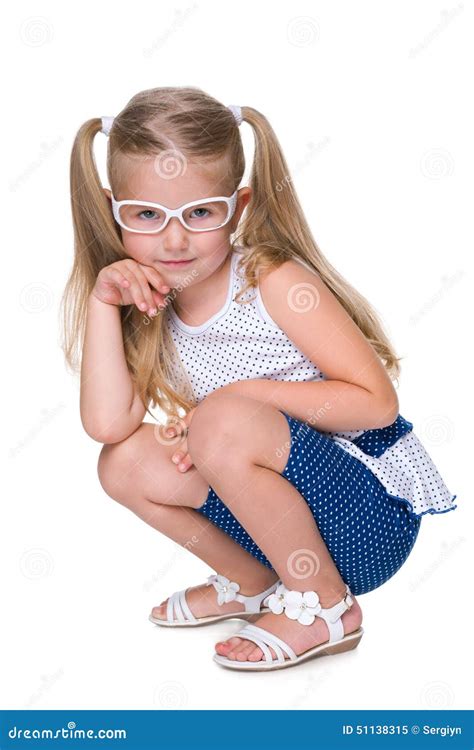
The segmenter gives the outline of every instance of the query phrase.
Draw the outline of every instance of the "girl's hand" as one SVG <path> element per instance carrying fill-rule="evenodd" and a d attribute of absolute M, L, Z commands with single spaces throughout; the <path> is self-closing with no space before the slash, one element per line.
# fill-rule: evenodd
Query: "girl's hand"
<path fill-rule="evenodd" d="M 187 449 L 187 438 L 185 436 L 178 450 L 171 456 L 171 460 L 177 465 L 177 469 L 181 472 L 186 472 L 189 468 L 193 466 L 192 460 Z M 186 427 L 189 429 L 194 411 L 195 411 L 196 407 L 190 410 L 181 421 L 185 423 Z M 170 437 L 174 434 L 179 435 L 179 429 L 173 425 L 166 429 L 165 434 Z"/>
<path fill-rule="evenodd" d="M 135 304 L 142 313 L 147 311 L 151 315 L 157 315 L 157 308 L 164 309 L 169 300 L 165 295 L 170 291 L 170 287 L 166 285 L 163 278 L 154 268 L 139 263 L 131 259 L 123 259 L 104 267 L 98 274 L 92 293 L 96 298 L 105 303 L 113 305 L 124 305 Z"/>

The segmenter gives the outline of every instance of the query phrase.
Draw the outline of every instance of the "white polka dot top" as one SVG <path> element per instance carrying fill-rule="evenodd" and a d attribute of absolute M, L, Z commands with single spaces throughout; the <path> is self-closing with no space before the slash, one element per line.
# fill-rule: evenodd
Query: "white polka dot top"
<path fill-rule="evenodd" d="M 236 302 L 235 297 L 244 284 L 243 273 L 236 267 L 241 253 L 234 247 L 231 260 L 231 269 L 227 296 L 224 306 L 206 322 L 194 327 L 182 322 L 171 305 L 164 312 L 169 330 L 192 386 L 196 399 L 199 403 L 205 396 L 228 383 L 246 379 L 261 378 L 290 381 L 326 380 L 325 375 L 293 343 L 272 319 L 266 309 L 258 287 L 249 289 L 239 298 L 243 302 Z M 369 468 L 391 496 L 404 501 L 415 515 L 442 513 L 458 507 L 453 502 L 456 497 L 449 491 L 427 451 L 413 431 L 413 425 L 400 415 L 393 425 L 380 429 L 324 433 Z"/>

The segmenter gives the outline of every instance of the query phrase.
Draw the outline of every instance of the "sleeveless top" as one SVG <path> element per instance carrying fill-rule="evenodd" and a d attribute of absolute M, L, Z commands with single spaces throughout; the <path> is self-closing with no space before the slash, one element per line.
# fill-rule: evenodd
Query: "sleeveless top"
<path fill-rule="evenodd" d="M 249 288 L 236 302 L 235 297 L 244 284 L 244 274 L 236 267 L 240 257 L 240 249 L 235 247 L 232 251 L 229 283 L 227 297 L 223 307 L 206 322 L 198 326 L 187 325 L 180 319 L 171 305 L 164 311 L 167 325 L 198 402 L 211 392 L 229 383 L 241 380 L 258 378 L 288 381 L 309 381 L 326 380 L 326 376 L 293 343 L 272 319 L 264 306 L 259 287 Z M 420 516 L 426 513 L 436 514 L 455 509 L 454 499 L 458 497 L 449 491 L 427 451 L 413 430 L 413 425 L 399 414 L 392 424 L 384 428 L 350 431 L 319 431 L 367 466 L 379 480 L 390 496 L 404 503 L 411 515 Z"/>

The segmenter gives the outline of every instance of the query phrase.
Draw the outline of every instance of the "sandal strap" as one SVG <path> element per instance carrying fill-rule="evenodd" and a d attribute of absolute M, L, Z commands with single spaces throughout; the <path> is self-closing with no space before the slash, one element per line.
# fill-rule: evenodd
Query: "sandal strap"
<path fill-rule="evenodd" d="M 207 585 L 213 585 L 217 593 L 221 592 L 227 594 L 228 601 L 236 601 L 245 605 L 245 612 L 250 613 L 259 613 L 261 609 L 262 600 L 275 591 L 280 581 L 276 582 L 265 591 L 252 596 L 248 596 L 238 593 L 240 586 L 237 582 L 232 582 L 226 577 L 222 575 L 216 574 L 208 577 Z"/>
<path fill-rule="evenodd" d="M 240 593 L 236 595 L 236 599 L 239 603 L 243 603 L 245 607 L 245 612 L 252 613 L 259 613 L 261 609 L 262 602 L 266 597 L 274 592 L 278 586 L 279 582 L 277 581 L 270 587 L 265 591 L 260 593 L 253 596 L 247 596 Z"/>
<path fill-rule="evenodd" d="M 335 622 L 344 612 L 352 606 L 353 602 L 352 598 L 351 593 L 347 588 L 346 592 L 342 600 L 329 608 L 323 608 L 321 612 L 324 612 L 331 622 Z"/>
<path fill-rule="evenodd" d="M 342 614 L 353 605 L 353 601 L 350 590 L 346 583 L 346 592 L 344 598 L 339 602 L 329 608 L 322 608 L 318 616 L 322 617 L 326 622 L 329 632 L 329 642 L 343 639 L 344 635 L 344 629 L 341 618 Z"/>
<path fill-rule="evenodd" d="M 264 655 L 266 662 L 272 662 L 272 656 L 270 650 L 264 641 L 263 641 L 250 632 L 245 630 L 241 630 L 237 635 L 241 637 L 251 641 L 257 645 L 262 651 Z M 282 653 L 280 649 L 279 651 L 280 655 Z"/>
<path fill-rule="evenodd" d="M 176 618 L 179 622 L 192 621 L 197 621 L 190 609 L 185 596 L 186 590 L 185 590 L 175 592 L 169 597 L 167 605 L 167 618 L 168 622 L 174 622 Z"/>
<path fill-rule="evenodd" d="M 270 646 L 276 652 L 278 663 L 285 662 L 284 651 L 291 660 L 296 660 L 297 656 L 291 647 L 284 641 L 261 627 L 249 624 L 237 633 L 236 637 L 244 638 L 255 642 L 264 653 L 266 662 L 270 662 L 274 661 L 267 646 Z"/>
<path fill-rule="evenodd" d="M 183 590 L 174 592 L 169 598 L 167 604 L 167 621 L 171 623 L 175 621 L 182 622 L 191 621 L 196 623 L 197 619 L 190 609 L 186 599 L 186 594 L 187 588 Z M 274 592 L 280 581 L 278 581 L 265 591 L 252 597 L 239 594 L 234 592 L 234 596 L 229 597 L 229 601 L 235 600 L 245 605 L 245 612 L 252 613 L 259 613 L 261 609 L 261 602 L 265 597 Z M 213 585 L 217 592 L 223 591 L 224 587 L 228 587 L 231 583 L 229 579 L 223 576 L 213 575 L 208 578 L 207 585 Z M 236 589 L 240 588 L 238 584 L 235 584 Z"/>

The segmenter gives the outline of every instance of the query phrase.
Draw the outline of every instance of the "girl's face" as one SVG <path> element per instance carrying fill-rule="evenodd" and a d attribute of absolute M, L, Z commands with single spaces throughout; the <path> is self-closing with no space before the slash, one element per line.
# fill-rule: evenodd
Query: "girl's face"
<path fill-rule="evenodd" d="M 222 265 L 230 250 L 230 235 L 236 230 L 239 219 L 250 198 L 251 188 L 243 187 L 238 191 L 236 209 L 230 221 L 221 228 L 205 232 L 194 232 L 185 228 L 177 217 L 172 217 L 165 228 L 155 234 L 138 234 L 121 228 L 122 241 L 128 256 L 141 264 L 154 267 L 162 276 L 165 283 L 172 288 L 178 285 L 182 280 L 186 280 L 186 286 L 203 281 Z M 222 163 L 193 164 L 189 162 L 180 166 L 180 174 L 170 178 L 159 169 L 159 160 L 152 157 L 140 161 L 127 157 L 122 157 L 124 164 L 124 176 L 116 200 L 140 200 L 158 203 L 171 209 L 202 198 L 222 196 L 230 197 L 232 192 L 220 176 L 224 173 Z M 191 261 L 182 267 L 170 266 L 162 261 L 187 260 Z M 111 192 L 104 188 L 106 195 L 110 200 Z"/>

